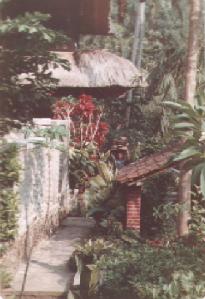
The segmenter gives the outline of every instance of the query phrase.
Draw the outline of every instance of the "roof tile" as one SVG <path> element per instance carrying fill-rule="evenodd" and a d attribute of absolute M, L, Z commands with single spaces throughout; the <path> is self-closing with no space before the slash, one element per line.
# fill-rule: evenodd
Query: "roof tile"
<path fill-rule="evenodd" d="M 178 143 L 173 146 L 173 144 L 160 151 L 149 156 L 144 157 L 135 162 L 125 166 L 121 169 L 120 170 L 116 178 L 118 182 L 123 183 L 128 183 L 132 181 L 139 181 L 154 174 L 170 167 L 174 164 L 171 161 L 171 159 L 176 152 L 181 148 L 182 144 L 182 142 Z"/>

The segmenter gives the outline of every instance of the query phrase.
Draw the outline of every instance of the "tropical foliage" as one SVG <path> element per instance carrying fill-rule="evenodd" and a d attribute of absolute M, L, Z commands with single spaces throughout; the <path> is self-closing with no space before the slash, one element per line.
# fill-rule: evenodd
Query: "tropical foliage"
<path fill-rule="evenodd" d="M 184 166 L 186 170 L 193 169 L 193 183 L 200 184 L 201 191 L 205 196 L 205 157 L 204 153 L 205 143 L 204 133 L 205 127 L 205 110 L 204 97 L 202 94 L 197 100 L 197 102 L 193 108 L 190 104 L 184 102 L 178 103 L 166 102 L 165 104 L 175 110 L 177 114 L 173 119 L 173 123 L 172 128 L 175 136 L 182 138 L 184 140 L 181 151 L 177 155 L 174 159 L 175 162 L 182 161 Z"/>
<path fill-rule="evenodd" d="M 144 143 L 143 137 L 153 135 L 166 131 L 169 125 L 168 112 L 164 110 L 160 104 L 165 100 L 175 100 L 183 94 L 184 83 L 183 78 L 185 70 L 184 67 L 185 63 L 186 41 L 188 33 L 188 8 L 186 0 L 177 1 L 167 0 L 169 1 L 162 0 L 158 1 L 147 1 L 145 32 L 145 37 L 143 43 L 143 51 L 142 68 L 147 70 L 149 86 L 146 91 L 141 90 L 135 91 L 132 105 L 130 125 L 126 132 L 133 142 L 139 141 Z M 81 47 L 86 49 L 99 48 L 105 48 L 120 54 L 125 57 L 131 58 L 131 53 L 135 20 L 135 10 L 136 0 L 127 1 L 125 13 L 123 22 L 119 23 L 118 15 L 119 11 L 119 0 L 112 0 L 112 29 L 115 35 L 106 37 L 95 37 L 87 36 L 81 38 Z M 124 115 L 125 118 L 126 97 L 123 102 L 118 100 L 118 104 L 113 107 L 113 115 L 117 116 Z M 118 129 L 125 130 L 124 122 L 118 124 Z M 134 128 L 138 127 L 137 133 Z M 111 118 L 112 123 L 115 120 Z"/>
<path fill-rule="evenodd" d="M 43 100 L 48 100 L 48 96 L 56 85 L 56 80 L 52 79 L 49 71 L 48 71 L 50 63 L 53 62 L 54 68 L 57 64 L 61 64 L 66 68 L 70 68 L 65 61 L 58 58 L 53 52 L 49 52 L 50 47 L 64 43 L 67 38 L 61 34 L 46 28 L 41 24 L 49 18 L 49 16 L 36 12 L 32 14 L 27 13 L 14 19 L 0 20 L 0 36 L 1 40 L 0 59 L 1 78 L 0 81 L 1 86 L 0 90 L 1 110 L 1 117 L 6 117 L 22 119 L 27 119 L 36 112 L 41 102 L 42 107 L 46 104 Z M 20 108 L 24 105 L 24 111 Z"/>
<path fill-rule="evenodd" d="M 166 248 L 154 247 L 137 243 L 137 244 L 115 248 L 108 254 L 100 259 L 97 264 L 100 269 L 104 271 L 103 282 L 100 289 L 104 294 L 105 298 L 120 298 L 132 298 L 155 299 L 164 298 L 162 299 L 185 298 L 203 298 L 205 291 L 205 287 L 203 279 L 204 247 L 193 248 L 182 245 L 176 245 L 170 248 Z"/>
<path fill-rule="evenodd" d="M 111 234 L 103 239 L 101 238 L 87 241 L 84 245 L 77 248 L 75 255 L 78 269 L 81 274 L 83 288 L 81 295 L 86 291 L 87 298 L 96 299 L 100 297 L 107 299 L 112 298 L 130 298 L 157 299 L 188 298 L 192 299 L 196 298 L 201 299 L 205 295 L 204 272 L 204 246 L 203 242 L 196 242 L 196 239 L 187 240 L 187 243 L 174 242 L 167 246 L 162 242 L 146 242 L 140 239 L 132 232 L 127 231 L 122 233 L 117 237 Z"/>
<path fill-rule="evenodd" d="M 192 202 L 191 219 L 189 225 L 191 233 L 199 239 L 199 240 L 204 239 L 205 233 L 205 200 L 201 193 L 200 194 L 199 189 L 197 193 L 196 185 L 195 187 L 196 191 L 192 193 Z"/>
<path fill-rule="evenodd" d="M 0 216 L 0 241 L 8 241 L 14 238 L 16 234 L 17 227 L 18 207 L 18 197 L 15 191 L 14 192 L 14 187 L 17 183 L 19 179 L 19 174 L 20 166 L 17 159 L 17 155 L 18 151 L 15 145 L 8 144 L 4 143 L 6 144 L 1 144 L 0 155 L 1 159 L 0 160 Z M 0 254 L 2 249 L 4 249 L 0 247 Z"/>
<path fill-rule="evenodd" d="M 98 172 L 96 176 L 92 177 L 89 181 L 88 187 L 85 191 L 84 199 L 87 210 L 87 215 L 94 217 L 98 224 L 105 228 L 109 228 L 111 223 L 117 221 L 122 222 L 124 218 L 125 210 L 123 198 L 123 194 L 120 195 L 120 189 L 116 185 L 115 178 L 116 174 L 116 170 L 112 159 L 109 152 L 105 155 L 101 154 L 100 159 L 96 164 Z"/>
<path fill-rule="evenodd" d="M 86 275 L 85 286 L 82 277 L 81 284 L 86 290 L 86 296 L 109 298 L 172 299 L 202 299 L 205 295 L 204 273 L 205 261 L 204 241 L 195 237 L 204 237 L 205 227 L 204 223 L 205 169 L 204 151 L 205 145 L 205 106 L 201 94 L 195 107 L 175 100 L 183 98 L 186 44 L 188 33 L 188 6 L 186 0 L 155 0 L 147 2 L 146 22 L 142 66 L 146 71 L 149 84 L 148 90 L 138 90 L 134 91 L 129 128 L 125 126 L 125 112 L 128 105 L 126 95 L 111 101 L 104 101 L 105 111 L 89 95 L 82 95 L 79 99 L 67 98 L 58 100 L 53 107 L 55 118 L 67 121 L 69 130 L 65 134 L 57 130 L 47 129 L 35 133 L 50 142 L 60 136 L 67 139 L 68 164 L 71 187 L 80 189 L 80 196 L 84 197 L 84 214 L 95 218 L 98 226 L 96 230 L 101 236 L 88 241 L 77 249 L 75 254 L 77 265 L 82 274 Z M 49 29 L 42 25 L 50 17 L 37 12 L 33 14 L 27 13 L 17 18 L 0 21 L 0 35 L 2 42 L 0 53 L 0 68 L 3 72 L 0 81 L 0 98 L 3 116 L 24 120 L 36 115 L 43 116 L 48 107 L 50 113 L 53 94 L 57 81 L 52 79 L 49 70 L 51 62 L 55 68 L 59 63 L 69 70 L 69 66 L 48 49 L 67 40 L 64 36 Z M 127 136 L 132 147 L 134 160 L 152 152 L 166 145 L 167 140 L 178 138 L 183 142 L 181 151 L 174 157 L 174 162 L 182 162 L 184 170 L 193 169 L 193 181 L 198 192 L 192 203 L 192 218 L 189 224 L 193 235 L 182 241 L 175 239 L 176 211 L 181 208 L 171 202 L 164 206 L 168 192 L 176 190 L 177 178 L 169 173 L 154 177 L 145 183 L 143 197 L 145 201 L 144 210 L 150 210 L 145 219 L 146 225 L 152 227 L 153 223 L 152 210 L 159 219 L 154 229 L 164 234 L 166 238 L 159 240 L 146 241 L 132 232 L 123 230 L 125 210 L 125 204 L 122 199 L 124 191 L 115 184 L 115 166 L 109 154 L 102 154 L 102 150 L 110 148 L 113 137 Z M 114 35 L 103 37 L 84 36 L 79 41 L 81 49 L 106 48 L 130 59 L 132 46 L 135 17 L 135 1 L 112 0 L 112 24 Z M 13 148 L 8 159 L 4 157 L 0 165 L 0 183 L 2 187 L 0 203 L 0 211 L 2 215 L 0 222 L 0 240 L 4 241 L 14 237 L 16 226 L 16 196 L 12 188 L 18 179 L 18 168 L 15 158 L 16 149 Z M 200 54 L 197 82 L 204 92 L 204 57 Z M 173 118 L 173 134 L 166 139 L 165 133 L 170 125 L 169 115 Z M 204 47 L 201 42 L 200 47 L 201 54 Z M 147 232 L 149 228 L 145 227 L 145 237 Z"/>

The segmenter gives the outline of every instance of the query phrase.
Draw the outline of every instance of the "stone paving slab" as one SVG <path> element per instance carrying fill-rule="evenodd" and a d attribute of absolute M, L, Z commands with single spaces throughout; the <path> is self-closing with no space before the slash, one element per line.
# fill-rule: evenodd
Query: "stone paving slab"
<path fill-rule="evenodd" d="M 24 294 L 24 298 L 53 298 L 66 298 L 66 294 L 67 294 L 71 285 L 73 284 L 74 274 L 69 268 L 68 262 L 77 244 L 88 235 L 94 225 L 93 220 L 73 217 L 69 217 L 64 220 L 61 227 L 51 239 L 43 241 L 33 250 L 27 276 Z M 13 281 L 12 288 L 16 294 L 19 294 L 21 290 L 26 265 L 22 263 L 19 268 Z"/>

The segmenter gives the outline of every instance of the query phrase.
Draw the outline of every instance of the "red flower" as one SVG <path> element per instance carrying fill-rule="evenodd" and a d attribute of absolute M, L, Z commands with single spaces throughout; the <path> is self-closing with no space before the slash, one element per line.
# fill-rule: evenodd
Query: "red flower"
<path fill-rule="evenodd" d="M 61 119 L 65 119 L 70 117 L 72 121 L 71 131 L 71 135 L 75 142 L 76 146 L 82 145 L 93 140 L 99 147 L 105 142 L 105 138 L 109 131 L 108 123 L 104 122 L 99 122 L 101 115 L 101 111 L 97 109 L 96 105 L 94 104 L 91 96 L 83 94 L 79 98 L 79 102 L 75 103 L 70 103 L 64 100 L 58 100 L 54 106 L 54 118 Z"/>
<path fill-rule="evenodd" d="M 99 126 L 99 130 L 102 131 L 106 133 L 109 131 L 109 127 L 107 123 L 105 122 L 100 122 Z"/>
<path fill-rule="evenodd" d="M 79 98 L 80 102 L 81 100 L 86 102 L 87 101 L 92 101 L 92 96 L 84 94 L 80 95 Z"/>
<path fill-rule="evenodd" d="M 88 117 L 93 114 L 96 109 L 96 108 L 92 100 L 92 97 L 87 95 L 81 95 L 79 98 L 79 104 L 76 105 L 75 109 L 75 113 L 81 114 L 82 115 L 86 117 Z"/>

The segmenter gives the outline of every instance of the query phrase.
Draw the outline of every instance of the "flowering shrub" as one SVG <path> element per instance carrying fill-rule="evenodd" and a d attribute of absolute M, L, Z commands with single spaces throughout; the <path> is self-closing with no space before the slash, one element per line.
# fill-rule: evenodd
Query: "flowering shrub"
<path fill-rule="evenodd" d="M 70 121 L 71 138 L 74 143 L 78 147 L 82 148 L 92 143 L 99 148 L 104 144 L 105 138 L 109 131 L 108 124 L 102 121 L 103 113 L 102 109 L 101 109 L 95 105 L 91 96 L 87 95 L 81 95 L 77 100 L 70 98 L 65 98 L 57 101 L 54 107 L 54 119 L 69 119 Z"/>
<path fill-rule="evenodd" d="M 83 190 L 90 177 L 96 176 L 98 172 L 97 167 L 97 159 L 98 155 L 95 153 L 99 152 L 100 147 L 104 144 L 106 136 L 109 131 L 108 124 L 102 121 L 103 113 L 102 108 L 96 106 L 91 96 L 87 95 L 82 95 L 77 99 L 70 97 L 59 100 L 55 103 L 53 111 L 55 119 L 61 119 L 68 120 L 70 124 L 70 129 L 71 141 L 69 153 L 70 153 L 70 164 L 69 166 L 70 170 L 69 174 L 70 178 L 70 185 L 72 189 L 79 188 Z"/>

